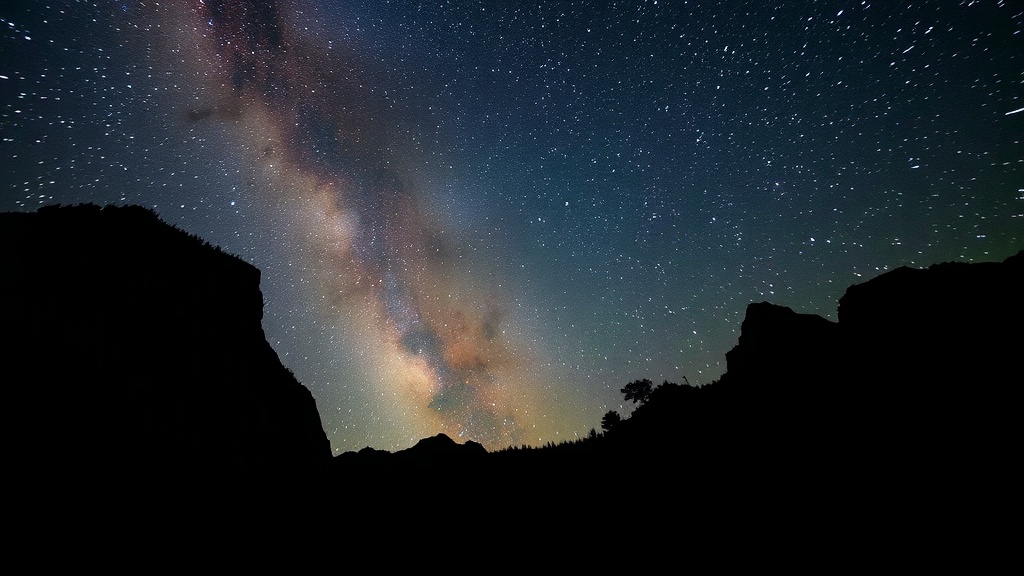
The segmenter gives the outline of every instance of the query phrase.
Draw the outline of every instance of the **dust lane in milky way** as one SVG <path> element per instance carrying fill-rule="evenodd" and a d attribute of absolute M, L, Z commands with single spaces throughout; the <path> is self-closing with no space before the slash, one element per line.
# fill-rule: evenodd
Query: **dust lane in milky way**
<path fill-rule="evenodd" d="M 386 102 L 376 96 L 374 83 L 342 49 L 325 55 L 323 49 L 297 35 L 275 2 L 199 2 L 189 8 L 201 61 L 214 70 L 211 79 L 220 93 L 217 101 L 187 110 L 189 120 L 196 123 L 229 121 L 244 126 L 259 165 L 275 174 L 269 189 L 287 199 L 290 210 L 310 214 L 301 224 L 311 227 L 319 276 L 330 303 L 328 309 L 366 342 L 368 371 L 382 370 L 375 378 L 399 401 L 392 411 L 427 434 L 442 431 L 456 437 L 475 440 L 491 448 L 521 443 L 523 425 L 534 426 L 530 416 L 540 411 L 525 354 L 505 335 L 502 297 L 493 287 L 473 286 L 472 271 L 457 269 L 458 248 L 419 203 L 407 174 L 416 170 L 403 155 Z"/>

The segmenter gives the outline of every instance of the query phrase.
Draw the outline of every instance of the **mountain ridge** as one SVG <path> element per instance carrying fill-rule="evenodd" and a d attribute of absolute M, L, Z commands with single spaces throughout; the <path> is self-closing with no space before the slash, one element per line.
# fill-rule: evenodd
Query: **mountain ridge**
<path fill-rule="evenodd" d="M 486 514 L 476 504 L 497 494 L 510 504 L 587 507 L 592 493 L 614 493 L 628 486 L 644 486 L 662 507 L 692 506 L 674 495 L 684 487 L 753 507 L 784 496 L 789 502 L 829 501 L 847 514 L 859 505 L 871 510 L 900 490 L 911 508 L 930 516 L 924 500 L 960 481 L 973 488 L 981 478 L 998 487 L 981 498 L 990 505 L 1003 488 L 1019 427 L 1009 381 L 1020 369 L 1024 251 L 997 263 L 940 263 L 924 269 L 900 268 L 849 288 L 839 302 L 838 323 L 767 302 L 749 303 L 736 345 L 726 353 L 727 370 L 719 380 L 699 387 L 666 382 L 652 388 L 628 418 L 609 419 L 606 431 L 558 445 L 513 447 L 491 452 L 472 440 L 461 444 L 440 433 L 394 453 L 370 448 L 332 456 L 313 397 L 282 364 L 263 334 L 259 269 L 166 224 L 146 208 L 83 205 L 0 215 L 0 313 L 7 402 L 19 411 L 4 424 L 21 488 L 31 493 L 65 488 L 127 502 L 180 491 L 239 502 L 257 492 L 290 498 L 306 507 L 370 515 L 402 508 L 427 511 L 434 500 L 417 501 L 417 494 L 444 495 L 446 504 L 467 514 Z M 582 492 L 547 494 L 522 487 L 557 486 L 575 481 L 587 486 Z M 346 494 L 338 503 L 323 502 L 308 485 L 326 486 Z M 919 495 L 905 493 L 918 483 L 930 486 Z"/>

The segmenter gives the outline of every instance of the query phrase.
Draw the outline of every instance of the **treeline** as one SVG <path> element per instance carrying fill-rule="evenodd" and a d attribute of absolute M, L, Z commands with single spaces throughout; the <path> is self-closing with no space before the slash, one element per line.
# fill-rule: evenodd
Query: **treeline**
<path fill-rule="evenodd" d="M 619 439 L 642 440 L 636 436 L 641 435 L 668 427 L 681 425 L 678 418 L 681 408 L 680 401 L 685 389 L 698 390 L 688 383 L 681 385 L 667 380 L 656 387 L 650 379 L 639 379 L 630 382 L 620 389 L 626 401 L 635 403 L 636 408 L 631 415 L 623 416 L 613 409 L 604 414 L 600 423 L 601 431 L 593 428 L 584 436 L 557 442 L 550 441 L 538 446 L 524 444 L 497 450 L 495 454 L 505 453 L 546 451 L 551 452 L 568 452 L 585 448 L 602 446 Z M 651 437 L 647 441 L 657 441 L 657 438 Z"/>

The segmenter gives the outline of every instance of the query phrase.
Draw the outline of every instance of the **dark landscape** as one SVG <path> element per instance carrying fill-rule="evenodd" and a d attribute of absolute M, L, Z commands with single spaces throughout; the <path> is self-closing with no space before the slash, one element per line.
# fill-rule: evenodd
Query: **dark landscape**
<path fill-rule="evenodd" d="M 528 503 L 557 516 L 559 506 L 598 511 L 610 495 L 640 506 L 654 506 L 673 515 L 718 506 L 824 516 L 848 514 L 862 519 L 883 508 L 899 517 L 973 520 L 1007 504 L 1002 498 L 1015 493 L 1013 462 L 1018 449 L 1021 331 L 1024 318 L 1024 252 L 995 263 L 939 263 L 923 269 L 899 268 L 849 288 L 838 303 L 838 323 L 766 302 L 750 303 L 737 345 L 727 354 L 728 370 L 719 380 L 699 387 L 644 379 L 622 383 L 625 399 L 637 407 L 629 416 L 610 412 L 576 441 L 489 451 L 473 441 L 458 443 L 441 433 L 395 453 L 368 448 L 333 456 L 312 396 L 282 363 L 263 334 L 260 270 L 166 223 L 142 207 L 79 205 L 0 214 L 0 317 L 8 475 L 21 506 L 66 505 L 172 513 L 177 503 L 198 501 L 241 507 L 285 499 L 329 513 L 423 512 L 439 507 L 500 516 Z"/>

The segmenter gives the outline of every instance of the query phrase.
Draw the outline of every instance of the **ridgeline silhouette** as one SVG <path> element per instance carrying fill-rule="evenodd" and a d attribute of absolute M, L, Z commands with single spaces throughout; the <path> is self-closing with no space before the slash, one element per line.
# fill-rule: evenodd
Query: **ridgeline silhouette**
<path fill-rule="evenodd" d="M 163 222 L 145 208 L 83 205 L 0 215 L 0 315 L 9 448 L 24 489 L 75 487 L 117 499 L 174 486 L 219 495 L 246 485 L 264 490 L 313 483 L 342 493 L 322 506 L 373 513 L 384 502 L 429 506 L 435 497 L 470 509 L 484 499 L 547 502 L 538 492 L 554 489 L 561 500 L 572 494 L 580 506 L 590 505 L 592 494 L 620 494 L 633 488 L 660 503 L 692 501 L 684 491 L 750 502 L 828 500 L 832 514 L 900 494 L 904 505 L 923 515 L 926 498 L 959 482 L 1005 487 L 1018 438 L 1016 387 L 1020 380 L 1024 251 L 1000 263 L 941 263 L 925 269 L 900 268 L 848 289 L 839 302 L 838 323 L 766 302 L 749 304 L 737 345 L 726 354 L 727 372 L 717 381 L 701 386 L 641 379 L 625 384 L 621 392 L 637 407 L 628 417 L 609 411 L 584 438 L 540 447 L 521 446 L 490 452 L 472 441 L 460 445 L 441 433 L 395 453 L 369 448 L 332 457 L 312 396 L 280 362 L 263 335 L 259 270 Z"/>

